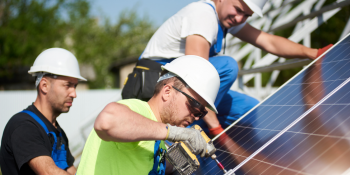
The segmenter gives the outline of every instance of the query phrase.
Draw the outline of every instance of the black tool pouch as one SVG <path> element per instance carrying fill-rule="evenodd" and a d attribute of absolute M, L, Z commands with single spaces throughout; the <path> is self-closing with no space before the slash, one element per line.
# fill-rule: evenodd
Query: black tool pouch
<path fill-rule="evenodd" d="M 136 98 L 144 101 L 148 101 L 153 95 L 156 83 L 160 76 L 161 71 L 161 64 L 151 60 L 147 59 L 140 59 L 137 63 L 132 73 L 130 73 L 125 81 L 123 90 L 122 91 L 122 99 Z"/>

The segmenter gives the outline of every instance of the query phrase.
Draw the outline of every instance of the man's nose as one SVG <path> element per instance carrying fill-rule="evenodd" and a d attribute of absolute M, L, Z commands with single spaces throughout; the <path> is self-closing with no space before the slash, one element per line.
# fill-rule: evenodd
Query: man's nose
<path fill-rule="evenodd" d="M 200 118 L 201 117 L 197 117 L 192 113 L 191 112 L 191 117 L 195 118 L 193 119 L 195 120 L 199 120 Z"/>
<path fill-rule="evenodd" d="M 75 87 L 70 94 L 70 97 L 75 98 L 77 97 L 76 91 Z"/>
<path fill-rule="evenodd" d="M 245 17 L 246 16 L 239 14 L 237 15 L 235 15 L 235 19 L 237 23 L 241 23 L 245 21 L 243 21 Z"/>

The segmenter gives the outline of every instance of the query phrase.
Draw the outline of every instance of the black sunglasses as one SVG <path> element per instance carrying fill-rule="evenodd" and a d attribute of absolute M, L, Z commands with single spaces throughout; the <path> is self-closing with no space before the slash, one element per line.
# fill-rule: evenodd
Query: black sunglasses
<path fill-rule="evenodd" d="M 208 112 L 205 108 L 205 107 L 192 97 L 184 92 L 178 89 L 173 86 L 172 86 L 173 88 L 181 93 L 186 96 L 190 105 L 192 109 L 191 111 L 192 113 L 195 117 L 199 117 L 200 119 L 204 117 Z"/>

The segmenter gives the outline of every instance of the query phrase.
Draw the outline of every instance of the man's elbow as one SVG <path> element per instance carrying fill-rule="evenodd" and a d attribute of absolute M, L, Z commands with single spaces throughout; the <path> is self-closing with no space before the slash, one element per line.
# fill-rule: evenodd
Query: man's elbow
<path fill-rule="evenodd" d="M 94 128 L 97 134 L 102 140 L 109 141 L 108 131 L 109 129 L 108 123 L 104 122 L 100 120 L 96 120 L 94 124 Z"/>
<path fill-rule="evenodd" d="M 102 111 L 98 116 L 95 121 L 94 126 L 94 128 L 98 136 L 102 139 L 106 141 L 110 141 L 110 133 L 109 135 L 110 130 L 114 127 L 112 126 L 113 122 L 109 119 L 112 118 L 109 116 L 113 115 L 113 114 L 109 112 L 109 108 L 114 104 L 108 104 Z"/>

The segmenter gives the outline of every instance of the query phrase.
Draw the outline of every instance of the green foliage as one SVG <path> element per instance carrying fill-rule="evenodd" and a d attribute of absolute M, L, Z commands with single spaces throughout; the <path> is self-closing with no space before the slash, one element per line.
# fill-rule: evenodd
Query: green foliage
<path fill-rule="evenodd" d="M 87 0 L 72 0 L 68 1 L 64 0 L 6 0 L 0 2 L 0 67 L 6 67 L 0 70 L 0 77 L 5 76 L 11 77 L 11 67 L 22 66 L 31 66 L 36 58 L 43 50 L 54 47 L 62 47 L 73 52 L 77 58 L 80 64 L 88 64 L 94 67 L 96 75 L 96 79 L 88 82 L 90 88 L 105 88 L 112 87 L 113 83 L 113 79 L 109 72 L 109 68 L 110 64 L 117 60 L 132 56 L 137 56 L 141 54 L 151 36 L 155 30 L 150 21 L 146 19 L 140 19 L 137 15 L 135 11 L 128 12 L 122 11 L 118 23 L 114 25 L 110 24 L 108 18 L 103 19 L 103 24 L 99 23 L 98 19 L 90 15 L 90 2 Z M 61 14 L 69 14 L 64 18 Z"/>
<path fill-rule="evenodd" d="M 57 1 L 56 4 L 48 5 L 48 1 L 43 0 L 39 1 L 34 0 L 30 1 L 22 0 L 8 0 L 0 2 L 0 66 L 8 68 L 15 66 L 26 65 L 31 65 L 39 53 L 46 48 L 52 47 L 63 38 L 66 25 L 65 25 L 64 21 L 59 18 L 59 10 L 64 3 L 62 0 Z M 5 70 L 0 71 L 0 76 L 8 76 L 8 72 Z"/>
<path fill-rule="evenodd" d="M 339 38 L 350 16 L 350 6 L 345 6 L 336 14 L 324 24 L 322 25 L 311 34 L 312 40 L 312 44 L 311 42 L 312 47 L 319 48 L 323 47 L 329 44 L 329 43 L 333 43 L 334 44 L 339 41 L 340 38 Z M 334 3 L 334 0 L 327 0 L 325 4 L 330 5 L 328 4 Z"/>

